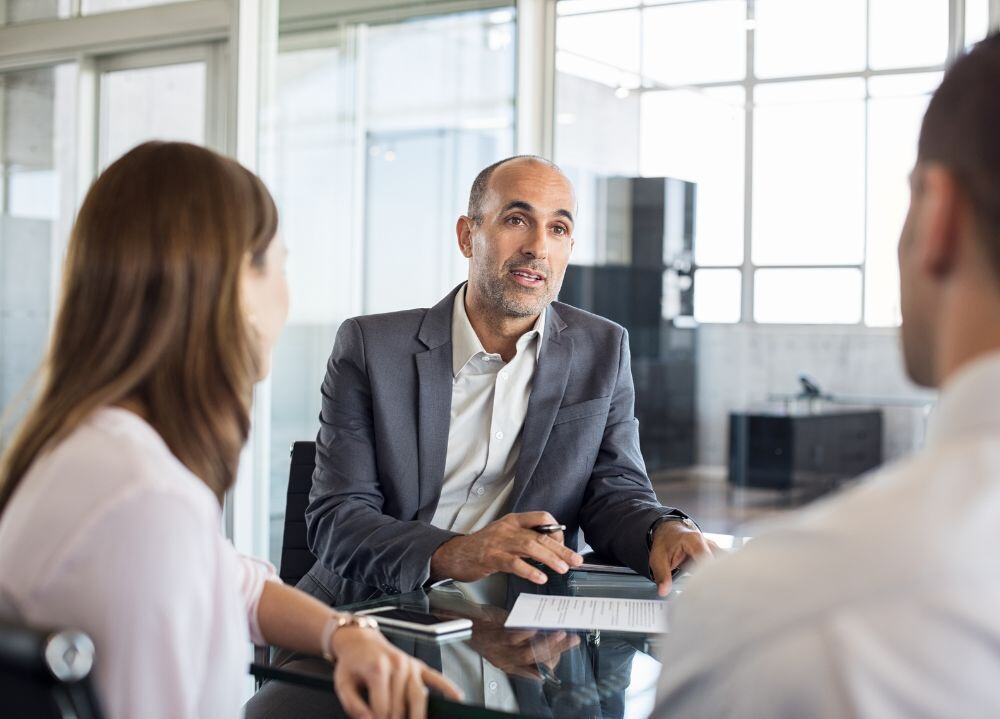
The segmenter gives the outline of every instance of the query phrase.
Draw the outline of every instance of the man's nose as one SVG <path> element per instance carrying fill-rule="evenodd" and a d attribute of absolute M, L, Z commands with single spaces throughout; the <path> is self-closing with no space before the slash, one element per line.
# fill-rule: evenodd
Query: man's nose
<path fill-rule="evenodd" d="M 539 227 L 529 235 L 522 247 L 523 254 L 530 256 L 536 259 L 546 259 L 548 252 L 548 243 L 549 239 L 546 227 Z"/>

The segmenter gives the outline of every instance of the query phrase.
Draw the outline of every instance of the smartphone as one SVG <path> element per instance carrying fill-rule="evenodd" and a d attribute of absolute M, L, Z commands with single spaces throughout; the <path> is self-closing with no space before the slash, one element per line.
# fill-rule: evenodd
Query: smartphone
<path fill-rule="evenodd" d="M 355 612 L 359 615 L 372 616 L 379 624 L 425 634 L 442 635 L 471 630 L 473 625 L 471 620 L 463 618 L 447 619 L 428 613 L 416 610 L 387 606 Z"/>

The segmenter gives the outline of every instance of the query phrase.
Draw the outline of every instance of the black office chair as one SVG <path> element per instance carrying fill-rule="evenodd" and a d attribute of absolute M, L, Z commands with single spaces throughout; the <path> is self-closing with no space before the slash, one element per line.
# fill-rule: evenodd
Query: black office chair
<path fill-rule="evenodd" d="M 94 646 L 87 634 L 72 630 L 43 631 L 0 619 L 0 699 L 3 717 L 34 719 L 99 719 L 103 716 L 90 680 L 90 674 L 94 657 Z"/>
<path fill-rule="evenodd" d="M 299 441 L 292 444 L 289 477 L 279 575 L 286 584 L 294 586 L 309 570 L 316 561 L 307 544 L 305 515 L 315 462 L 315 441 Z"/>

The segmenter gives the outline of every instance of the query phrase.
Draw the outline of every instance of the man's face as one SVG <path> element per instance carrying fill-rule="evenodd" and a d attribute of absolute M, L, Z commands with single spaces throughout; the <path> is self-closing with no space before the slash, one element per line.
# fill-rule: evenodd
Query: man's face
<path fill-rule="evenodd" d="M 934 352 L 935 345 L 933 309 L 937 295 L 931 277 L 926 274 L 921 259 L 921 244 L 927 241 L 924 236 L 925 194 L 920 165 L 910 174 L 911 196 L 910 204 L 898 246 L 902 324 L 901 332 L 904 357 L 907 373 L 914 382 L 923 386 L 935 385 Z"/>
<path fill-rule="evenodd" d="M 573 246 L 573 213 L 575 209 L 575 196 L 571 184 L 558 170 L 532 159 L 511 160 L 493 171 L 482 205 L 480 222 L 463 218 L 459 223 L 459 243 L 464 255 L 470 259 L 469 289 L 471 294 L 491 310 L 506 317 L 533 317 L 558 296 Z"/>

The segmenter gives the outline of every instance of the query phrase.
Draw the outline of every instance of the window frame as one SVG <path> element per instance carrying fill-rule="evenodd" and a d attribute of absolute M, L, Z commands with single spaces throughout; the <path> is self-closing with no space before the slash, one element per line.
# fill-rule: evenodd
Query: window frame
<path fill-rule="evenodd" d="M 872 69 L 870 60 L 871 36 L 870 24 L 871 0 L 865 0 L 866 15 L 865 67 L 859 71 L 759 78 L 755 71 L 755 0 L 745 0 L 746 16 L 746 60 L 744 77 L 740 80 L 669 85 L 652 79 L 645 72 L 645 59 L 640 51 L 639 67 L 640 87 L 629 91 L 638 94 L 684 89 L 705 90 L 720 88 L 742 88 L 745 94 L 744 117 L 744 138 L 743 261 L 739 264 L 692 264 L 692 270 L 739 269 L 741 274 L 741 300 L 739 324 L 778 326 L 821 326 L 856 327 L 868 330 L 895 330 L 895 326 L 867 323 L 865 315 L 867 294 L 868 211 L 870 100 L 869 78 L 943 72 L 965 47 L 965 0 L 949 0 L 948 52 L 944 63 L 927 66 L 911 66 L 887 69 Z M 755 264 L 752 257 L 753 239 L 754 119 L 756 89 L 761 86 L 793 82 L 823 81 L 838 79 L 863 79 L 865 84 L 864 105 L 864 220 L 862 260 L 858 264 Z M 859 271 L 861 276 L 861 314 L 857 323 L 804 323 L 758 322 L 754 315 L 755 274 L 761 269 L 851 269 Z M 693 4 L 718 0 L 676 0 L 672 3 L 637 0 L 633 5 L 621 8 L 570 13 L 560 17 L 577 17 L 636 9 L 639 13 L 639 41 L 641 45 L 646 11 L 670 4 Z M 990 0 L 990 32 L 1000 30 L 1000 0 Z M 624 74 L 625 69 L 613 68 Z"/>

